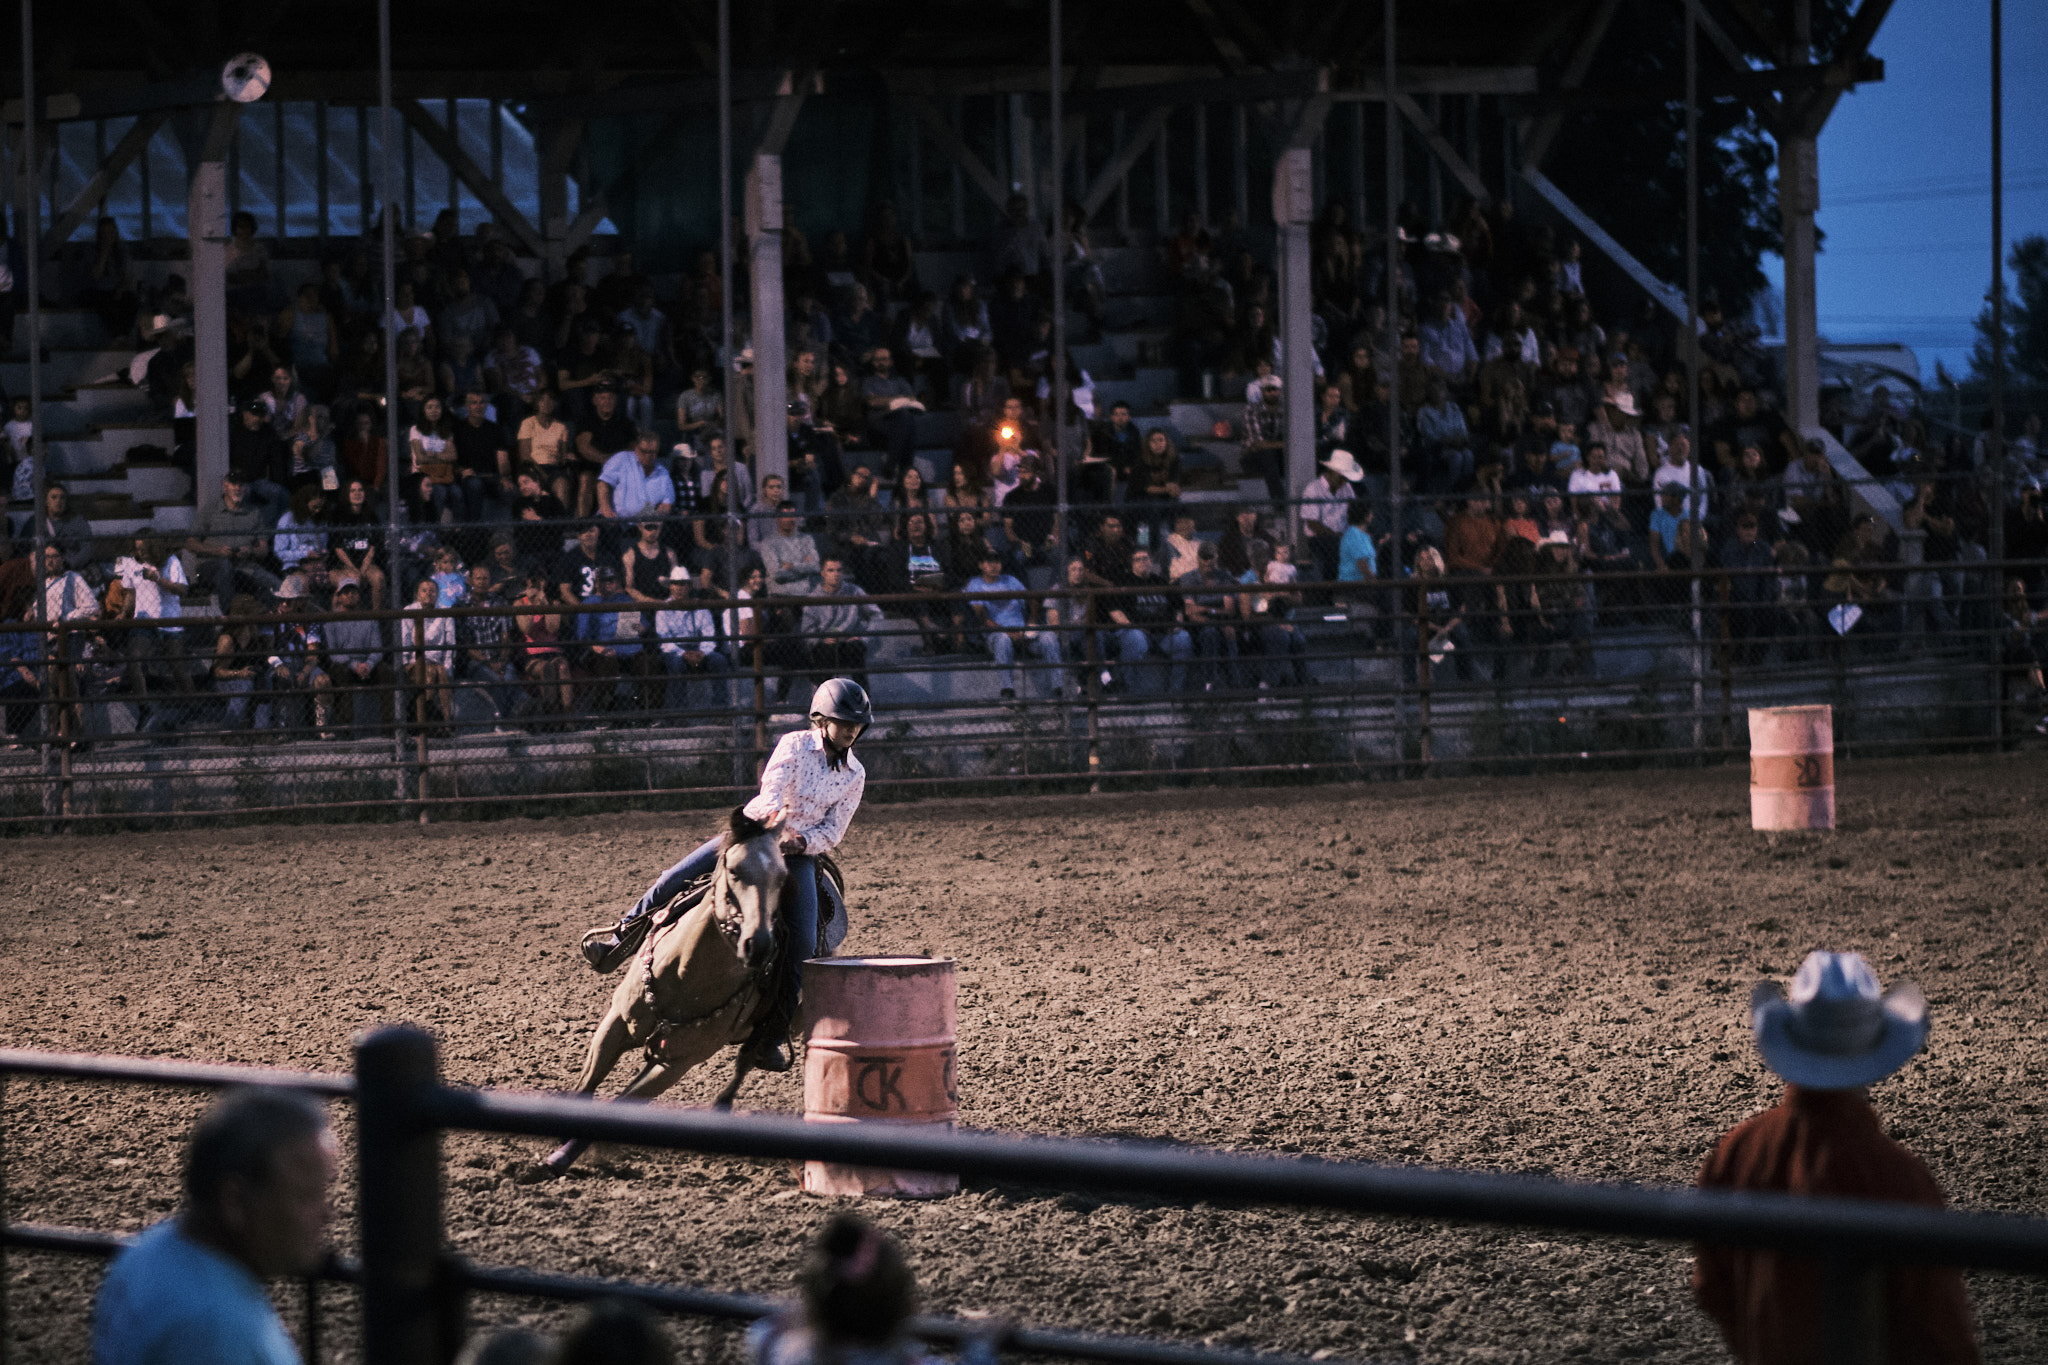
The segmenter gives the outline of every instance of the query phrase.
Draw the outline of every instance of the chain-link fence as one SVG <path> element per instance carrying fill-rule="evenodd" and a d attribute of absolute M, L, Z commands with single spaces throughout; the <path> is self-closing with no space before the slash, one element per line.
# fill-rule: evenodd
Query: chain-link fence
<path fill-rule="evenodd" d="M 1156 504 L 869 509 L 609 521 L 325 527 L 288 548 L 283 530 L 237 559 L 198 561 L 182 612 L 118 610 L 118 597 L 51 578 L 45 608 L 0 625 L 0 702 L 11 747 L 0 763 L 0 823 L 13 828 L 102 828 L 168 820 L 437 818 L 722 803 L 749 789 L 778 734 L 802 723 L 814 684 L 843 673 L 869 686 L 879 714 L 860 751 L 876 794 L 1333 780 L 1720 759 L 1745 753 L 1747 707 L 1829 701 L 1848 752 L 2003 744 L 2037 723 L 2044 647 L 2029 596 L 2044 582 L 2041 558 L 1990 561 L 1968 522 L 1983 481 L 1967 475 L 1916 485 L 1788 491 L 1703 483 L 1609 492 L 1533 486 L 1379 501 L 1389 523 L 1339 502 L 1184 501 Z M 367 609 L 359 581 L 395 580 L 410 607 Z M 2009 520 L 2018 552 L 2044 512 L 2026 492 Z"/>

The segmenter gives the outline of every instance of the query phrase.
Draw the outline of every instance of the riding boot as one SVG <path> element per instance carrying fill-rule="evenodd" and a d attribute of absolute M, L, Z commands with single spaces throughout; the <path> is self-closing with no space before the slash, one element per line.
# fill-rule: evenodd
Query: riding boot
<path fill-rule="evenodd" d="M 787 1041 L 798 1003 L 798 991 L 794 973 L 785 969 L 778 974 L 776 998 L 751 1035 L 744 1050 L 749 1065 L 758 1070 L 774 1073 L 787 1072 L 793 1064 L 793 1053 Z"/>

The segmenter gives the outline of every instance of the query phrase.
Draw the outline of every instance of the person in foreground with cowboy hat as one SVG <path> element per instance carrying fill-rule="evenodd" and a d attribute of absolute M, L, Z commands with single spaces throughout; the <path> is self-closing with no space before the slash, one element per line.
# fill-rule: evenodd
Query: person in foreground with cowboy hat
<path fill-rule="evenodd" d="M 1351 452 L 1337 448 L 1319 463 L 1319 472 L 1302 488 L 1300 514 L 1302 531 L 1312 555 L 1316 578 L 1325 583 L 1338 577 L 1338 547 L 1348 524 L 1348 510 L 1365 471 Z"/>
<path fill-rule="evenodd" d="M 1896 1072 L 1924 1046 L 1929 1032 L 1925 997 L 1909 982 L 1882 993 L 1876 976 L 1860 954 L 1815 951 L 1804 960 L 1788 994 L 1774 982 L 1759 983 L 1751 997 L 1751 1020 L 1761 1058 L 1788 1084 L 1778 1105 L 1743 1122 L 1722 1139 L 1699 1173 L 1700 1187 L 1884 1200 L 1941 1208 L 1945 1196 L 1924 1163 L 1886 1136 L 1864 1088 Z M 1701 1246 L 1695 1254 L 1695 1301 L 1715 1320 L 1735 1357 L 1749 1365 L 1789 1365 L 1823 1359 L 1821 1263 L 1771 1251 Z M 1979 1358 L 1961 1274 L 1950 1267 L 1888 1267 L 1872 1307 L 1881 1314 L 1882 1359 L 1905 1365 L 1973 1365 Z"/>

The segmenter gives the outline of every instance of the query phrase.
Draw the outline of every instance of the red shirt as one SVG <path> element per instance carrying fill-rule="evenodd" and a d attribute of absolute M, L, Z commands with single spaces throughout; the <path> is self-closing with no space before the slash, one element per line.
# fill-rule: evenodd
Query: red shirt
<path fill-rule="evenodd" d="M 1788 1083 L 1780 1104 L 1747 1120 L 1723 1138 L 1700 1172 L 1699 1186 L 1809 1195 L 1880 1199 L 1940 1208 L 1946 1200 L 1925 1164 L 1884 1135 L 1875 1112 L 1861 1092 L 1809 1090 Z M 1699 1307 L 1716 1321 L 1733 1354 L 1747 1365 L 1807 1365 L 1821 1359 L 1820 1263 L 1771 1251 L 1702 1247 L 1696 1251 L 1694 1286 Z M 1910 1265 L 1884 1271 L 1880 1294 L 1887 1359 L 1900 1365 L 1977 1365 L 1979 1357 L 1960 1271 Z"/>

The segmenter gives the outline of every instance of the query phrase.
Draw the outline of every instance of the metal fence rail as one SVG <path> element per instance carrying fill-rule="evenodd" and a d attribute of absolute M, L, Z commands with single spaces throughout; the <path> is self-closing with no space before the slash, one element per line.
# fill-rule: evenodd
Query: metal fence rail
<path fill-rule="evenodd" d="M 358 1117 L 358 1199 L 363 1261 L 331 1263 L 318 1277 L 360 1284 L 368 1365 L 438 1365 L 452 1359 L 463 1335 L 465 1290 L 569 1300 L 620 1294 L 671 1312 L 730 1319 L 758 1316 L 768 1301 L 710 1291 L 470 1265 L 444 1250 L 439 1135 L 445 1129 L 604 1140 L 755 1159 L 808 1159 L 944 1172 L 1057 1188 L 1141 1192 L 1171 1198 L 1288 1205 L 1359 1213 L 1776 1249 L 1819 1259 L 1827 1270 L 1832 1359 L 1862 1362 L 1877 1358 L 1864 1288 L 1883 1266 L 1914 1263 L 2048 1275 L 2048 1220 L 1922 1208 L 1871 1201 L 1565 1181 L 1552 1178 L 1223 1152 L 1143 1143 L 811 1124 L 797 1119 L 444 1087 L 434 1041 L 418 1030 L 392 1027 L 357 1043 L 355 1077 L 25 1051 L 0 1051 L 0 1077 L 16 1073 L 208 1087 L 258 1080 L 356 1100 Z M 1004 1328 L 996 1338 L 1004 1350 L 1138 1365 L 1244 1365 L 1281 1359 L 1082 1334 Z M 7 1224 L 0 1247 L 110 1255 L 121 1239 L 89 1230 Z M 957 1343 L 988 1330 L 984 1325 L 925 1318 L 915 1328 L 926 1341 Z M 310 1325 L 318 1305 L 309 1279 L 306 1291 Z"/>
<path fill-rule="evenodd" d="M 669 672 L 660 631 L 633 638 L 634 659 L 588 659 L 569 641 L 562 674 L 490 680 L 457 666 L 443 680 L 395 629 L 545 614 L 569 637 L 580 620 L 654 616 L 643 603 L 472 607 L 188 620 L 187 632 L 254 633 L 246 649 L 260 656 L 278 631 L 373 621 L 384 632 L 370 676 L 295 677 L 289 667 L 240 690 L 157 684 L 145 693 L 108 681 L 144 621 L 8 625 L 38 659 L 8 676 L 37 683 L 1 701 L 34 751 L 0 759 L 0 829 L 88 829 L 167 821 L 456 815 L 598 800 L 710 805 L 750 786 L 779 730 L 798 723 L 810 680 L 842 671 L 868 678 L 880 697 L 877 725 L 862 747 L 873 791 L 1068 789 L 1181 780 L 1298 781 L 1606 763 L 1713 761 L 1742 753 L 1746 706 L 1832 701 L 1844 754 L 1999 746 L 2032 720 L 2048 630 L 1991 588 L 2010 574 L 2040 577 L 2048 564 L 2020 560 L 1902 570 L 1918 588 L 1874 599 L 1851 632 L 1828 627 L 1824 599 L 1745 604 L 1747 587 L 1783 581 L 1779 568 L 1501 574 L 1297 584 L 1291 615 L 1200 621 L 1201 587 L 1102 583 L 983 596 L 954 592 L 875 594 L 859 600 L 891 614 L 868 630 L 860 657 L 821 658 L 796 621 L 819 597 L 749 598 L 757 628 L 718 643 L 733 669 L 715 677 Z M 1010 673 L 994 662 L 972 611 L 1009 599 L 1028 613 Z M 1141 590 L 1188 618 L 1135 626 L 1115 621 Z M 1226 595 L 1248 613 L 1261 588 L 1232 583 Z M 714 598 L 684 605 L 724 616 L 734 604 Z M 937 634 L 951 653 L 909 652 Z M 461 642 L 426 649 L 460 657 Z M 997 682 L 1023 695 L 997 700 Z"/>

